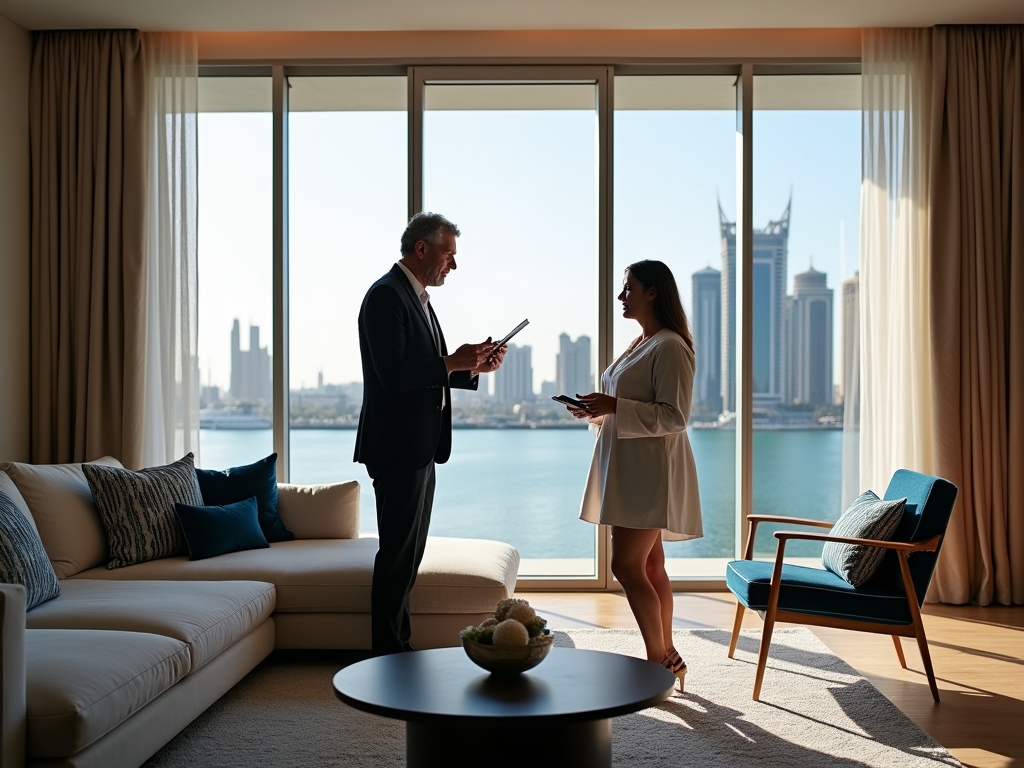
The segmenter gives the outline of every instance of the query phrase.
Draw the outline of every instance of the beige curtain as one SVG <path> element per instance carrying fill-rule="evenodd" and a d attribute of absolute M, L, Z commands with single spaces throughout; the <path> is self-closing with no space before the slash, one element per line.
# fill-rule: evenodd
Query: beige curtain
<path fill-rule="evenodd" d="M 140 34 L 131 31 L 41 32 L 34 36 L 30 88 L 31 214 L 30 320 L 31 348 L 30 456 L 34 462 L 86 461 L 109 453 L 132 467 L 141 462 L 143 383 L 145 268 L 146 143 L 145 80 Z"/>
<path fill-rule="evenodd" d="M 867 31 L 864 35 L 862 80 L 864 104 L 861 273 L 861 486 L 880 489 L 894 470 L 903 467 L 944 476 L 959 487 L 959 495 L 927 599 L 953 603 L 1024 604 L 1024 26 L 1011 25 Z"/>
<path fill-rule="evenodd" d="M 151 466 L 170 462 L 191 451 L 199 464 L 199 378 L 197 348 L 197 185 L 198 42 L 196 33 L 143 33 L 143 43 L 146 55 L 149 146 L 147 245 L 145 401 L 143 464 Z"/>
<path fill-rule="evenodd" d="M 939 27 L 932 31 L 933 77 L 932 81 L 930 218 L 932 310 L 930 324 L 933 358 L 935 471 L 959 486 L 958 501 L 934 578 L 933 593 L 943 603 L 1024 604 L 1024 25 L 980 27 Z"/>
<path fill-rule="evenodd" d="M 927 148 L 930 89 L 929 30 L 914 29 L 881 29 L 866 31 L 863 38 L 862 89 L 862 135 L 863 153 L 861 211 L 860 317 L 861 358 L 860 465 L 861 490 L 870 489 L 882 495 L 895 469 L 903 467 L 926 473 L 934 472 L 931 435 L 933 402 L 931 383 L 932 357 L 926 329 L 931 306 L 927 291 L 920 290 L 929 280 L 928 188 L 929 174 Z"/>

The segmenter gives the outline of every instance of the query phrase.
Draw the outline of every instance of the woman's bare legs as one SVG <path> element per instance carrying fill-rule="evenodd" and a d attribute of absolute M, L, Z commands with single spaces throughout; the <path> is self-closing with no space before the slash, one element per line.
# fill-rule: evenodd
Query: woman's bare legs
<path fill-rule="evenodd" d="M 648 561 L 654 548 L 661 550 L 660 541 L 661 531 L 657 529 L 634 529 L 612 525 L 612 549 L 611 568 L 614 575 L 622 585 L 628 602 L 641 632 L 649 660 L 660 663 L 665 659 L 672 640 L 666 646 L 666 639 L 663 601 L 658 589 L 648 576 Z M 671 591 L 669 587 L 669 631 L 671 631 Z M 662 553 L 661 558 L 661 571 L 664 575 L 664 562 Z M 664 583 L 668 585 L 667 574 Z"/>
<path fill-rule="evenodd" d="M 663 637 L 666 654 L 670 656 L 675 652 L 672 630 L 674 606 L 673 595 L 671 584 L 665 568 L 665 560 L 663 547 L 660 536 L 655 541 L 648 555 L 646 563 L 646 574 L 648 579 L 657 593 L 660 605 Z"/>

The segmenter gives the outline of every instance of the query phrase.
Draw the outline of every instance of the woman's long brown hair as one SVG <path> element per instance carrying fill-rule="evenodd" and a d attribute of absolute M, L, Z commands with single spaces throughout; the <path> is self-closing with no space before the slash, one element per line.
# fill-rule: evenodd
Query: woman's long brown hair
<path fill-rule="evenodd" d="M 656 292 L 653 304 L 655 315 L 661 324 L 679 334 L 693 353 L 694 345 L 687 318 L 681 303 L 675 278 L 667 265 L 657 260 L 642 260 L 631 264 L 627 267 L 634 279 L 640 282 L 645 290 L 653 287 Z"/>

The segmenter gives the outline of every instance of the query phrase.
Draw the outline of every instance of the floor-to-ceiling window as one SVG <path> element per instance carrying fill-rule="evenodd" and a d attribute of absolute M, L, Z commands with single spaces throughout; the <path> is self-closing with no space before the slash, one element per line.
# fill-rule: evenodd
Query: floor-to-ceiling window
<path fill-rule="evenodd" d="M 754 510 L 834 519 L 840 509 L 844 377 L 851 365 L 850 323 L 855 320 L 859 169 L 859 76 L 743 68 L 754 101 L 739 100 L 740 64 L 688 70 L 684 67 L 447 67 L 380 70 L 275 70 L 280 106 L 272 106 L 272 78 L 261 69 L 245 77 L 203 77 L 200 125 L 200 365 L 204 388 L 203 465 L 221 469 L 257 460 L 281 445 L 290 482 L 317 483 L 357 478 L 363 484 L 362 531 L 375 530 L 372 486 L 351 452 L 362 392 L 355 321 L 364 290 L 397 259 L 399 236 L 413 210 L 437 210 L 460 226 L 456 272 L 430 295 L 450 347 L 503 334 L 525 318 L 531 322 L 512 342 L 505 365 L 475 392 L 453 392 L 455 432 L 453 458 L 439 469 L 433 535 L 504 539 L 521 551 L 521 577 L 556 589 L 610 586 L 607 532 L 576 519 L 595 436 L 549 397 L 597 389 L 600 372 L 638 331 L 616 311 L 623 268 L 636 259 L 657 258 L 671 266 L 694 334 L 698 362 L 689 430 L 699 473 L 705 538 L 666 546 L 670 573 L 676 580 L 722 579 L 725 561 L 738 555 L 743 513 Z M 749 457 L 739 450 L 742 404 L 750 402 L 754 436 Z M 737 378 L 738 329 L 749 327 L 750 369 Z M 275 182 L 274 108 L 286 135 Z M 737 494 L 742 466 L 753 467 L 746 509 Z M 287 276 L 287 298 L 275 309 L 275 272 Z M 287 439 L 275 443 L 270 419 L 283 413 Z M 741 191 L 752 199 L 752 226 L 740 213 Z M 275 360 L 286 360 L 287 384 L 274 382 Z M 748 315 L 736 291 L 744 278 L 751 294 Z M 275 321 L 288 331 L 281 351 L 274 348 Z M 752 242 L 749 268 L 737 251 L 745 236 Z M 288 392 L 276 415 L 272 391 Z M 275 254 L 275 231 L 288 233 Z M 758 554 L 772 544 L 766 529 Z"/>
<path fill-rule="evenodd" d="M 267 456 L 273 451 L 271 373 L 272 339 L 272 143 L 271 78 L 258 70 L 248 77 L 206 77 L 200 78 L 198 134 L 198 258 L 199 262 L 198 353 L 202 388 L 200 419 L 201 459 L 203 467 L 220 469 L 246 464 Z"/>
<path fill-rule="evenodd" d="M 521 552 L 521 577 L 597 578 L 597 528 L 577 519 L 594 442 L 593 432 L 550 399 L 556 393 L 593 392 L 597 358 L 599 209 L 599 87 L 596 81 L 493 80 L 485 70 L 473 74 L 470 82 L 445 80 L 444 73 L 422 73 L 422 207 L 449 216 L 460 228 L 457 265 L 444 287 L 431 290 L 431 300 L 442 322 L 449 346 L 501 337 L 525 318 L 531 322 L 510 344 L 504 364 L 497 372 L 483 376 L 477 392 L 453 391 L 455 433 L 451 460 L 439 469 L 432 530 L 437 534 L 507 540 Z"/>
<path fill-rule="evenodd" d="M 365 533 L 377 531 L 372 484 L 362 465 L 353 462 L 355 432 L 362 400 L 362 378 L 356 321 L 362 297 L 369 285 L 390 269 L 399 257 L 399 239 L 407 217 L 407 82 L 405 76 L 293 76 L 289 78 L 288 111 L 289 421 L 290 481 L 297 483 L 327 483 L 356 478 L 362 486 L 360 528 Z"/>
<path fill-rule="evenodd" d="M 850 352 L 857 316 L 842 309 L 857 297 L 846 289 L 856 285 L 858 264 L 860 172 L 860 76 L 855 74 L 757 74 L 753 77 L 753 255 L 754 259 L 753 366 L 753 510 L 758 513 L 835 520 L 841 512 L 844 390 L 844 347 Z M 758 534 L 756 553 L 763 556 L 775 552 L 771 525 Z M 799 541 L 787 549 L 787 555 L 811 557 L 819 555 L 821 546 Z"/>
<path fill-rule="evenodd" d="M 623 75 L 615 77 L 614 271 L 617 295 L 625 267 L 636 260 L 653 259 L 663 261 L 672 269 L 694 339 L 697 365 L 688 431 L 697 467 L 705 535 L 702 539 L 666 545 L 667 568 L 673 577 L 720 577 L 726 560 L 733 558 L 736 521 L 734 485 L 735 432 L 729 419 L 728 384 L 730 353 L 728 329 L 735 319 L 735 303 L 728 300 L 729 274 L 735 270 L 727 244 L 734 241 L 736 160 L 736 74 L 712 75 Z M 615 355 L 622 351 L 640 332 L 636 322 L 616 317 L 613 334 Z"/>

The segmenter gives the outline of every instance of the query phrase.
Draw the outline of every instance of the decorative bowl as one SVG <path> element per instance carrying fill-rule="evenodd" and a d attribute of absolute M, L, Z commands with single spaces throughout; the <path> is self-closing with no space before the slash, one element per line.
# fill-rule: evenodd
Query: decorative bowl
<path fill-rule="evenodd" d="M 532 639 L 528 645 L 516 646 L 499 646 L 481 643 L 463 638 L 462 643 L 467 656 L 477 665 L 497 676 L 515 676 L 540 664 L 548 654 L 553 644 L 554 635 L 542 635 Z"/>

